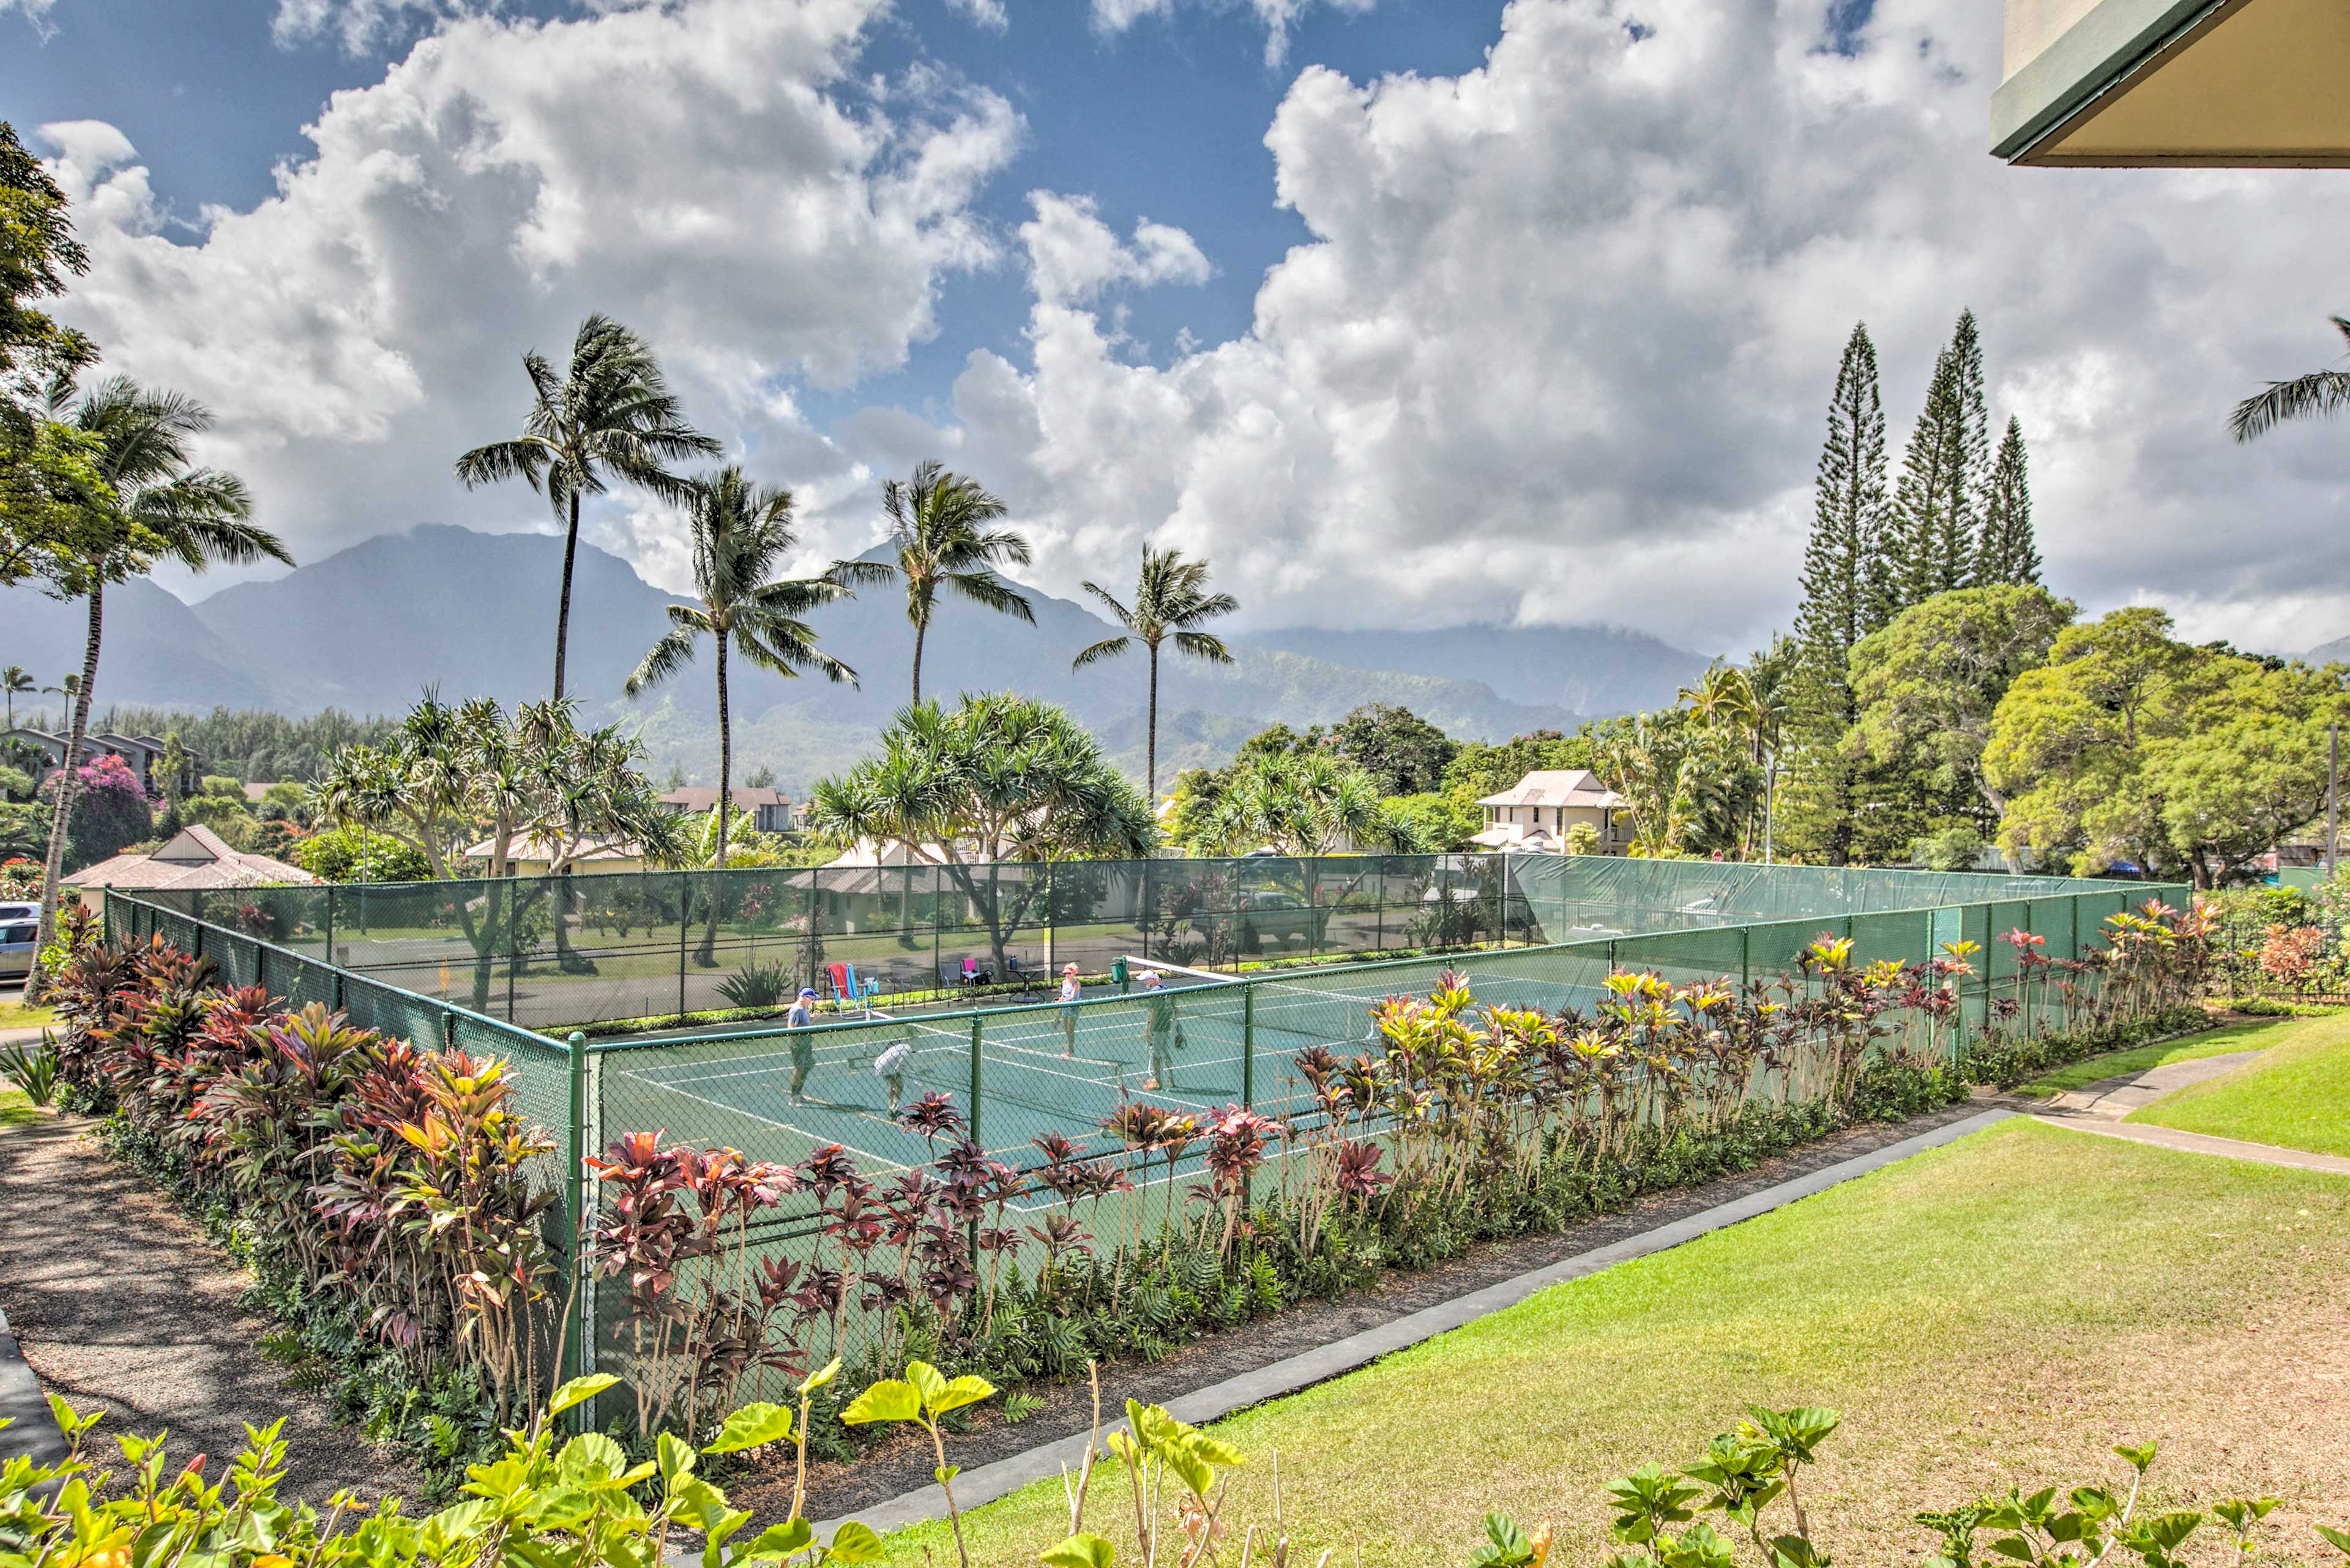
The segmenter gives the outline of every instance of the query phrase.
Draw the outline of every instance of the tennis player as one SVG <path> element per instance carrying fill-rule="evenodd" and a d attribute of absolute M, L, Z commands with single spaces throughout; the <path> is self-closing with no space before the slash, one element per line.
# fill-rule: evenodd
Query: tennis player
<path fill-rule="evenodd" d="M 1144 970 L 1140 982 L 1146 1000 L 1146 1034 L 1151 1075 L 1143 1085 L 1146 1090 L 1172 1092 L 1176 1087 L 1172 1079 L 1171 1049 L 1181 1049 L 1185 1043 L 1182 1026 L 1176 1014 L 1176 1000 L 1173 992 L 1165 989 L 1163 976 L 1155 970 Z"/>
<path fill-rule="evenodd" d="M 1065 1035 L 1065 1059 L 1074 1055 L 1078 1013 L 1076 1004 L 1081 995 L 1078 966 L 1073 961 L 1064 966 L 1058 999 L 1063 1008 L 1063 1025 Z"/>
<path fill-rule="evenodd" d="M 900 1038 L 883 1050 L 874 1061 L 874 1070 L 885 1086 L 889 1110 L 894 1114 L 899 1108 L 902 1098 L 904 1075 L 913 1053 L 909 1039 Z"/>
<path fill-rule="evenodd" d="M 789 1036 L 789 1048 L 792 1059 L 791 1096 L 795 1103 L 804 1103 L 804 1089 L 814 1063 L 815 1047 L 812 1036 L 806 1033 L 814 1024 L 813 1007 L 818 993 L 812 988 L 803 987 L 786 1015 L 786 1028 L 793 1032 Z"/>

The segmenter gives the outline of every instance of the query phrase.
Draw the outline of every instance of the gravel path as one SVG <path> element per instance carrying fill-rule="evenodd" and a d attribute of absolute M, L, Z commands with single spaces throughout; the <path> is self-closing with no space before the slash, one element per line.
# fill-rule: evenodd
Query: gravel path
<path fill-rule="evenodd" d="M 325 1399 L 286 1389 L 282 1372 L 255 1348 L 269 1325 L 238 1303 L 250 1275 L 211 1243 L 139 1174 L 109 1159 L 82 1118 L 60 1117 L 0 1130 L 0 1306 L 43 1387 L 83 1409 L 102 1406 L 109 1414 L 99 1433 L 170 1431 L 175 1459 L 209 1454 L 214 1476 L 244 1445 L 244 1424 L 260 1427 L 284 1417 L 290 1451 L 286 1493 L 316 1502 L 346 1487 L 369 1500 L 390 1491 L 414 1499 L 421 1479 L 404 1455 L 366 1443 L 355 1429 L 332 1423 Z"/>

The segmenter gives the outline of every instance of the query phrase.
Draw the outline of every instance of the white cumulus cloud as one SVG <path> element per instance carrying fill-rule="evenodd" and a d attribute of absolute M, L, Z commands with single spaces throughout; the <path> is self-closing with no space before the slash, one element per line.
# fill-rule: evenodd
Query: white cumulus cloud
<path fill-rule="evenodd" d="M 1364 12 L 1373 8 L 1378 0 L 1091 0 L 1094 25 L 1104 33 L 1122 33 L 1145 18 L 1170 15 L 1183 4 L 1211 4 L 1222 8 L 1243 3 L 1266 27 L 1265 60 L 1269 66 L 1279 65 L 1285 57 L 1290 30 L 1302 16 L 1316 4 L 1326 4 L 1341 11 Z"/>
<path fill-rule="evenodd" d="M 1031 279 L 1040 298 L 1056 304 L 1085 303 L 1113 283 L 1157 284 L 1169 282 L 1202 283 L 1212 274 L 1210 263 L 1190 234 L 1180 229 L 1140 219 L 1129 243 L 1122 242 L 1097 216 L 1094 200 L 1039 191 L 1029 195 L 1035 217 L 1020 227 L 1019 236 L 1028 250 Z"/>
<path fill-rule="evenodd" d="M 1205 552 L 1261 624 L 1437 625 L 1467 619 L 1631 623 L 1711 649 L 1741 650 L 1787 620 L 1835 357 L 1856 317 L 1877 335 L 1896 451 L 1918 409 L 1933 355 L 1963 306 L 1982 318 L 1996 422 L 2019 414 L 2032 444 L 2037 521 L 2054 586 L 2094 606 L 2157 597 L 2199 633 L 2294 649 L 2350 629 L 2350 552 L 2340 545 L 2350 472 L 2337 429 L 2293 430 L 2251 448 L 2228 441 L 2225 411 L 2262 380 L 2329 362 L 2349 218 L 2329 173 L 2009 170 L 1984 154 L 1998 52 L 1996 7 L 1881 0 L 1852 54 L 1829 49 L 1829 0 L 1514 0 L 1484 66 L 1461 76 L 1354 82 L 1319 67 L 1297 78 L 1269 130 L 1279 196 L 1313 234 L 1266 274 L 1247 333 L 1159 364 L 1130 362 L 1094 293 L 1144 265 L 1081 201 L 1041 196 L 1024 233 L 1035 289 L 1026 359 L 976 353 L 957 381 L 951 420 L 872 417 L 859 428 L 891 460 L 927 441 L 998 484 L 1039 541 L 1053 587 L 1123 569 L 1138 536 Z"/>
<path fill-rule="evenodd" d="M 920 69 L 884 81 L 856 74 L 866 28 L 887 0 L 694 0 L 542 23 L 476 16 L 444 24 L 369 88 L 337 93 L 307 131 L 312 153 L 278 170 L 276 194 L 247 211 L 207 210 L 194 236 L 167 225 L 133 147 L 113 127 L 85 122 L 44 127 L 94 265 L 63 308 L 105 347 L 105 368 L 204 398 L 223 418 L 205 456 L 246 474 L 275 526 L 305 556 L 421 519 L 532 526 L 545 509 L 518 487 L 467 497 L 448 476 L 458 451 L 515 429 L 527 401 L 517 356 L 535 347 L 560 362 L 580 317 L 603 309 L 647 334 L 704 427 L 813 478 L 850 466 L 798 419 L 785 379 L 837 387 L 902 363 L 911 345 L 934 333 L 937 293 L 947 274 L 993 264 L 998 246 L 971 203 L 1018 148 L 1024 127 L 1003 99 Z"/>

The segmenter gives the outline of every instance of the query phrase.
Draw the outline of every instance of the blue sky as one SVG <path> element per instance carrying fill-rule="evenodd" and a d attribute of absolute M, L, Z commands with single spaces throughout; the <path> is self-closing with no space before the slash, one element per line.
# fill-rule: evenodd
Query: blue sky
<path fill-rule="evenodd" d="M 1711 648 L 1753 646 L 1790 615 L 1826 392 L 1856 318 L 1877 337 L 1896 453 L 1959 309 L 1982 320 L 1996 421 L 2022 421 L 2051 582 L 2091 610 L 2143 599 L 2172 606 L 2189 632 L 2294 649 L 2350 631 L 2339 431 L 2296 429 L 2248 450 L 2226 441 L 2225 409 L 2262 381 L 2329 362 L 2350 212 L 2328 172 L 2011 171 L 1983 151 L 2001 44 L 1991 0 L 0 0 L 0 111 L 56 161 L 97 265 L 62 309 L 105 345 L 108 367 L 203 397 L 222 416 L 205 455 L 248 476 L 268 518 L 307 557 L 421 521 L 544 528 L 545 511 L 525 493 L 458 491 L 450 458 L 519 419 L 519 351 L 559 352 L 578 318 L 601 309 L 647 332 L 698 419 L 764 478 L 795 487 L 811 562 L 870 542 L 880 479 L 935 455 L 988 483 L 1039 545 L 1042 586 L 1125 576 L 1144 540 L 1206 553 L 1261 627 L 1610 622 Z M 676 519 L 625 493 L 595 509 L 588 535 L 672 587 L 683 571 Z"/>
<path fill-rule="evenodd" d="M 1266 26 L 1242 5 L 1184 7 L 1114 33 L 1094 24 L 1080 3 L 1042 5 L 1003 31 L 972 23 L 940 0 L 906 0 L 875 33 L 864 64 L 888 73 L 927 59 L 994 86 L 1029 124 L 1018 159 L 979 201 L 979 209 L 1009 229 L 1025 218 L 1024 192 L 1036 187 L 1095 193 L 1107 213 L 1145 216 L 1187 229 L 1212 255 L 1217 270 L 1204 286 L 1138 296 L 1128 304 L 1133 336 L 1163 356 L 1181 331 L 1215 342 L 1245 331 L 1262 273 L 1309 235 L 1300 218 L 1273 202 L 1274 163 L 1263 134 L 1300 60 L 1316 61 L 1364 80 L 1389 73 L 1452 74 L 1477 67 L 1498 30 L 1502 0 L 1390 0 L 1375 13 L 1312 8 L 1290 29 L 1283 64 L 1266 63 Z M 275 166 L 310 151 L 302 132 L 337 89 L 371 85 L 413 43 L 413 29 L 396 30 L 353 53 L 330 34 L 289 40 L 273 36 L 273 0 L 214 0 L 183 5 L 147 0 L 64 0 L 40 18 L 0 16 L 0 112 L 27 126 L 65 119 L 104 119 L 130 136 L 172 210 L 192 220 L 207 204 L 247 208 L 273 192 Z M 813 415 L 834 416 L 873 401 L 934 402 L 973 348 L 1016 352 L 1027 303 L 1023 280 L 1009 268 L 954 276 L 944 284 L 939 335 L 913 346 L 904 370 L 810 400 Z M 502 8 L 515 17 L 567 16 L 574 8 L 543 3 Z"/>

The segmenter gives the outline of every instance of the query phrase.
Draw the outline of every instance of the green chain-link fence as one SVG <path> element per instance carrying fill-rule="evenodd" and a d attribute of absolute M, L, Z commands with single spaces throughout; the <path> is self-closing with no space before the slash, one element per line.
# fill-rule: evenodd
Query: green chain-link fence
<path fill-rule="evenodd" d="M 346 1011 L 355 1024 L 511 1061 L 525 1116 L 557 1133 L 540 1178 L 560 1198 L 550 1222 L 566 1246 L 595 1216 L 579 1160 L 628 1131 L 789 1164 L 837 1145 L 876 1181 L 929 1162 L 933 1147 L 891 1111 L 933 1090 L 951 1098 L 981 1147 L 1016 1168 L 1037 1163 L 1035 1140 L 1051 1134 L 1098 1144 L 1103 1119 L 1131 1097 L 1201 1116 L 1232 1104 L 1280 1116 L 1306 1106 L 1295 1055 L 1314 1044 L 1346 1054 L 1371 1047 L 1371 1009 L 1388 995 L 1425 995 L 1447 969 L 1465 974 L 1480 1002 L 1589 1011 L 1611 972 L 1652 971 L 1675 982 L 1764 981 L 1792 971 L 1804 947 L 1823 935 L 1853 941 L 1853 961 L 1928 964 L 1948 942 L 1976 944 L 1950 1048 L 1981 1028 L 1998 995 L 2053 1008 L 2049 992 L 2022 992 L 2007 930 L 2035 934 L 2050 960 L 2070 961 L 2105 943 L 2106 919 L 2150 897 L 2179 900 L 2183 888 L 2074 880 L 1544 857 L 1372 857 L 1285 862 L 1160 862 L 993 868 L 996 888 L 1048 909 L 1049 947 L 1097 974 L 1123 957 L 1178 964 L 1193 956 L 1182 922 L 1294 911 L 1310 952 L 1361 951 L 1364 961 L 1227 978 L 1181 972 L 1159 994 L 1101 985 L 1077 1001 L 848 1017 L 798 1031 L 769 1026 L 563 1044 L 489 1013 L 532 1016 L 522 1000 L 559 993 L 566 1023 L 587 991 L 556 991 L 563 950 L 613 962 L 622 950 L 588 940 L 598 909 L 661 915 L 648 947 L 671 967 L 709 928 L 677 920 L 677 909 L 717 909 L 723 942 L 749 944 L 743 906 L 791 885 L 780 875 L 669 876 L 667 906 L 660 876 L 585 877 L 565 881 L 255 889 L 203 895 L 108 892 L 108 932 L 139 941 L 155 934 L 219 962 L 224 978 Z M 1461 926 L 1525 944 L 1382 961 L 1379 944 L 1396 889 L 1426 931 L 1431 909 L 1467 909 Z M 567 902 L 572 926 L 532 949 L 530 974 L 516 973 L 520 950 L 483 957 L 476 937 Z M 590 1286 L 578 1291 L 572 1366 L 590 1365 L 618 1311 Z M 805 1260 L 816 1231 L 811 1214 L 783 1211 L 760 1226 L 760 1246 Z M 1195 1180 L 1204 1139 L 1186 1160 L 1155 1166 L 1157 1181 Z M 1292 888 L 1295 905 L 1229 897 L 1241 867 L 1254 895 Z M 768 951 L 794 952 L 791 939 L 766 932 Z M 841 941 L 861 933 L 844 911 Z"/>

